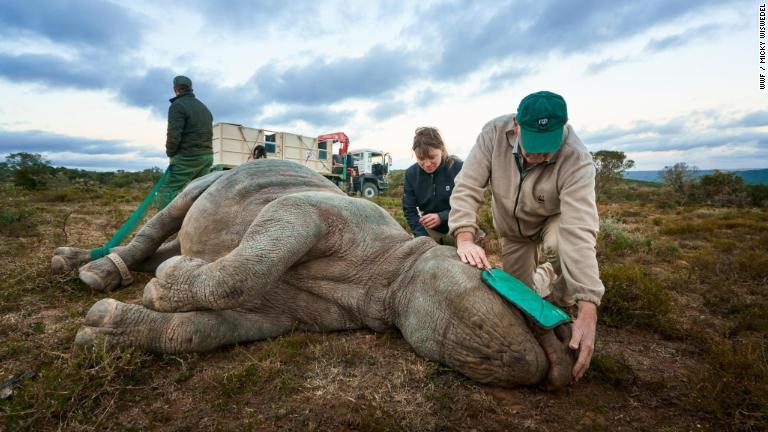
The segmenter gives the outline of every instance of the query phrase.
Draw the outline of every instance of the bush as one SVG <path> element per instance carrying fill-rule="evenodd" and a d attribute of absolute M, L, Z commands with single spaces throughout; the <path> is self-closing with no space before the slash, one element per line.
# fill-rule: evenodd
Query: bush
<path fill-rule="evenodd" d="M 30 236 L 37 233 L 37 224 L 33 219 L 33 213 L 25 207 L 16 207 L 14 208 L 3 208 L 0 214 L 0 235 L 17 238 Z"/>
<path fill-rule="evenodd" d="M 4 416 L 5 426 L 10 430 L 48 430 L 52 424 L 58 424 L 59 429 L 87 429 L 98 429 L 99 418 L 95 417 L 94 413 L 108 408 L 114 403 L 130 397 L 133 388 L 141 379 L 150 356 L 130 349 L 117 352 L 109 352 L 97 349 L 77 353 L 58 360 L 43 367 L 37 380 L 29 382 L 12 398 L 0 406 L 0 411 Z"/>
<path fill-rule="evenodd" d="M 728 173 L 719 171 L 715 171 L 713 174 L 700 177 L 697 187 L 698 193 L 708 203 L 718 207 L 741 206 L 746 205 L 748 201 L 746 185 L 741 177 L 734 173 Z"/>
<path fill-rule="evenodd" d="M 758 251 L 750 250 L 741 252 L 734 257 L 734 264 L 740 276 L 749 278 L 762 283 L 768 276 L 768 257 L 765 253 Z"/>
<path fill-rule="evenodd" d="M 588 372 L 588 376 L 592 379 L 598 380 L 617 387 L 627 387 L 636 383 L 637 377 L 632 368 L 628 366 L 624 360 L 607 355 L 597 353 L 592 358 Z"/>
<path fill-rule="evenodd" d="M 725 340 L 711 344 L 706 355 L 706 364 L 694 376 L 693 389 L 688 397 L 688 403 L 695 409 L 715 419 L 724 430 L 747 431 L 768 430 L 768 369 L 766 339 L 757 341 L 733 342 Z"/>
<path fill-rule="evenodd" d="M 671 326 L 668 319 L 671 309 L 671 296 L 659 283 L 649 277 L 639 266 L 632 264 L 606 265 L 601 271 L 601 277 L 606 289 L 602 304 L 600 308 L 602 321 L 607 325 L 617 327 L 625 327 L 630 326 L 652 330 L 666 336 L 673 336 L 676 332 Z"/>
<path fill-rule="evenodd" d="M 598 199 L 603 195 L 606 190 L 620 181 L 626 171 L 634 166 L 634 161 L 626 159 L 625 152 L 602 150 L 592 154 L 595 168 L 595 188 Z"/>
<path fill-rule="evenodd" d="M 664 168 L 661 175 L 661 184 L 673 191 L 677 204 L 682 205 L 692 200 L 696 173 L 698 169 L 694 166 L 688 166 L 684 161 Z"/>
<path fill-rule="evenodd" d="M 630 231 L 628 227 L 616 219 L 609 216 L 600 221 L 600 229 L 598 241 L 599 249 L 608 251 L 613 254 L 621 254 L 650 248 L 651 244 L 651 240 L 646 238 L 635 232 Z"/>
<path fill-rule="evenodd" d="M 34 154 L 22 152 L 7 155 L 3 168 L 9 172 L 15 186 L 30 190 L 36 190 L 45 189 L 49 180 L 51 179 L 53 172 L 50 162 L 42 158 L 41 154 Z"/>
<path fill-rule="evenodd" d="M 768 185 L 764 184 L 759 184 L 757 185 L 749 185 L 747 188 L 747 193 L 749 204 L 756 207 L 768 207 Z"/>

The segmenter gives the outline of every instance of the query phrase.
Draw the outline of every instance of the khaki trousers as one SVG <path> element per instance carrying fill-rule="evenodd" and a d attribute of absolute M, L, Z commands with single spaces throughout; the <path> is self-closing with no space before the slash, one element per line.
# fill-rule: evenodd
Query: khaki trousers
<path fill-rule="evenodd" d="M 455 238 L 448 233 L 444 234 L 434 230 L 427 228 L 425 228 L 430 238 L 432 238 L 436 242 L 441 245 L 456 246 Z"/>
<path fill-rule="evenodd" d="M 560 263 L 558 235 L 559 215 L 548 219 L 538 239 L 533 240 L 516 238 L 501 238 L 503 270 L 513 275 L 535 291 L 542 297 L 548 297 L 556 304 L 564 306 L 569 305 L 566 299 L 566 289 Z"/>

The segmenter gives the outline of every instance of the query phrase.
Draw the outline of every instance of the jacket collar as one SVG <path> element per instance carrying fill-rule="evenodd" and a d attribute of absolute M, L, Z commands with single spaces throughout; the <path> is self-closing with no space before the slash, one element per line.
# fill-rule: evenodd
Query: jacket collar
<path fill-rule="evenodd" d="M 168 100 L 172 103 L 175 101 L 183 97 L 189 96 L 194 97 L 194 93 L 192 91 L 188 91 L 190 92 L 183 93 Z"/>

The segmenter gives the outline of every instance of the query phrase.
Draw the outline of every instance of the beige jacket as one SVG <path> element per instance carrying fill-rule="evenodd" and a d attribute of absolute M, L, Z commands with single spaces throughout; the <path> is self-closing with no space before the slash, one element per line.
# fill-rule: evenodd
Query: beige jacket
<path fill-rule="evenodd" d="M 541 230 L 548 217 L 560 214 L 560 221 L 558 230 L 560 262 L 564 269 L 566 287 L 574 301 L 584 300 L 599 304 L 605 289 L 599 277 L 596 255 L 596 242 L 599 220 L 596 206 L 593 159 L 570 125 L 565 126 L 563 145 L 545 163 L 528 168 L 521 177 L 515 158 L 519 140 L 514 131 L 514 113 L 496 118 L 485 125 L 455 181 L 455 186 L 450 200 L 449 231 L 453 236 L 466 231 L 476 233 L 478 228 L 476 215 L 483 202 L 483 192 L 490 181 L 493 194 L 492 207 L 495 228 L 501 236 L 512 241 L 539 241 Z"/>

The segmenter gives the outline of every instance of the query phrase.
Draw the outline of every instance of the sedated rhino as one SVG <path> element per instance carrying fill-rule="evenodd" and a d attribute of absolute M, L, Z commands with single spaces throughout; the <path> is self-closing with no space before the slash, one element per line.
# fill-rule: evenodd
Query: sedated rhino
<path fill-rule="evenodd" d="M 573 357 L 566 344 L 568 328 L 561 325 L 559 333 L 538 330 L 482 282 L 479 270 L 460 261 L 453 247 L 440 246 L 427 237 L 413 238 L 384 210 L 368 200 L 349 197 L 322 176 L 298 164 L 286 161 L 261 159 L 247 163 L 229 171 L 212 173 L 191 183 L 173 202 L 151 219 L 128 245 L 111 250 L 120 257 L 116 261 L 106 257 L 90 262 L 88 250 L 69 247 L 58 248 L 52 260 L 53 272 L 63 272 L 81 265 L 79 279 L 95 290 L 102 291 L 114 289 L 131 276 L 127 269 L 154 272 L 157 276 L 144 286 L 143 305 L 125 304 L 112 299 L 102 299 L 91 307 L 74 343 L 86 345 L 104 341 L 107 346 L 133 346 L 150 351 L 169 353 L 205 351 L 228 345 L 273 337 L 296 330 L 327 331 L 367 328 L 380 332 L 395 326 L 419 355 L 448 366 L 481 383 L 504 386 L 544 384 L 552 389 L 570 383 Z M 177 239 L 165 242 L 177 232 Z"/>

